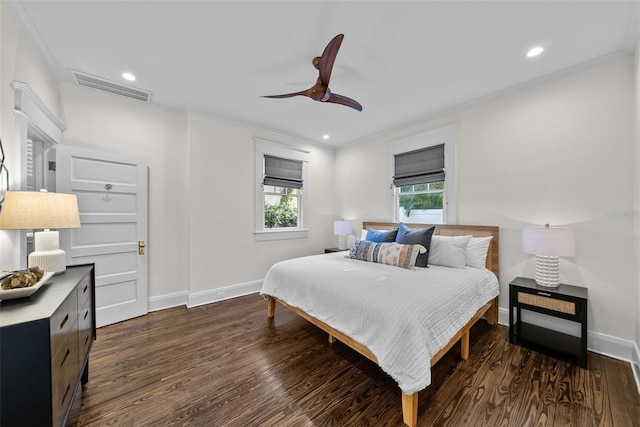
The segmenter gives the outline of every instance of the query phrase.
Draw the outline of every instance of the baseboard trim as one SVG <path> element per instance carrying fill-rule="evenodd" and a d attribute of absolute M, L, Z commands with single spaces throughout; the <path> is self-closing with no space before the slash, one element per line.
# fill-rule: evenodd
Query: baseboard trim
<path fill-rule="evenodd" d="M 589 330 L 588 333 L 588 351 L 600 354 L 630 363 L 638 390 L 640 393 L 640 353 L 635 343 L 631 341 Z M 542 327 L 553 328 L 552 322 L 536 316 L 527 319 L 527 321 Z M 506 326 L 509 326 L 509 312 L 508 308 L 499 308 L 499 323 Z M 554 328 L 566 333 L 572 333 L 571 328 L 561 326 L 560 328 Z"/>
<path fill-rule="evenodd" d="M 640 352 L 637 345 L 634 344 L 633 346 L 631 366 L 632 366 L 632 370 L 634 374 L 634 376 L 639 393 L 640 393 Z"/>
<path fill-rule="evenodd" d="M 173 293 L 149 298 L 148 305 L 149 312 L 161 310 L 182 305 L 186 305 L 188 300 L 188 292 L 176 292 L 178 293 Z"/>
<path fill-rule="evenodd" d="M 258 292 L 261 288 L 262 284 L 262 280 L 258 280 L 256 281 L 248 282 L 200 292 L 188 294 L 187 305 L 189 308 L 225 300 Z"/>

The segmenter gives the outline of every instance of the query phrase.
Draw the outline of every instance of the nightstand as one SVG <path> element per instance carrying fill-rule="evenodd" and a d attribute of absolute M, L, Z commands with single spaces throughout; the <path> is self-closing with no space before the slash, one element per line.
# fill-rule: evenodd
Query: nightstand
<path fill-rule="evenodd" d="M 330 253 L 346 251 L 349 249 L 340 249 L 336 247 L 332 247 L 334 248 L 324 248 L 325 254 Z"/>
<path fill-rule="evenodd" d="M 587 369 L 587 312 L 588 292 L 586 288 L 562 284 L 554 288 L 540 286 L 532 279 L 517 277 L 509 284 L 509 334 L 510 344 L 519 341 L 533 344 L 539 347 L 573 356 L 577 361 L 580 367 Z M 581 327 L 581 336 L 578 337 L 522 321 L 521 310 L 527 310 L 579 323 Z M 514 307 L 517 314 L 514 319 Z"/>

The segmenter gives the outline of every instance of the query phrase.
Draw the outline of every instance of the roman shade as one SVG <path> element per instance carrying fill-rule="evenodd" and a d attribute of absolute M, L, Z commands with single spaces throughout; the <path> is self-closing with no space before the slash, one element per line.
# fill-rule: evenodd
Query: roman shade
<path fill-rule="evenodd" d="M 299 160 L 294 160 L 282 158 L 264 154 L 265 170 L 263 184 L 282 187 L 301 189 L 303 185 L 302 172 L 303 162 Z"/>
<path fill-rule="evenodd" d="M 393 182 L 396 187 L 437 182 L 443 181 L 445 177 L 444 162 L 444 144 L 439 145 L 409 152 L 395 155 L 395 173 L 393 177 Z"/>

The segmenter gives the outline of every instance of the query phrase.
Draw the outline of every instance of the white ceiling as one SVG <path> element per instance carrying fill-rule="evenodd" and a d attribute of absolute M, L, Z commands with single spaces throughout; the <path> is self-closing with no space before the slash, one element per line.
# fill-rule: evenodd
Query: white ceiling
<path fill-rule="evenodd" d="M 632 53 L 639 33 L 638 1 L 468 1 L 200 1 L 27 1 L 9 1 L 18 18 L 35 40 L 60 81 L 74 82 L 68 69 L 80 70 L 125 85 L 120 73 L 131 70 L 139 79 L 132 85 L 153 92 L 151 101 L 165 108 L 179 108 L 308 140 L 337 146 L 404 127 L 453 108 L 596 60 Z M 346 34 L 337 57 L 330 85 L 331 91 L 355 99 L 363 105 L 362 113 L 340 105 L 318 103 L 307 98 L 266 99 L 259 96 L 303 91 L 314 83 L 318 73 L 310 62 L 338 32 Z M 538 43 L 547 46 L 545 53 L 534 59 L 524 57 L 527 50 Z M 321 138 L 325 133 L 332 136 L 327 142 Z"/>

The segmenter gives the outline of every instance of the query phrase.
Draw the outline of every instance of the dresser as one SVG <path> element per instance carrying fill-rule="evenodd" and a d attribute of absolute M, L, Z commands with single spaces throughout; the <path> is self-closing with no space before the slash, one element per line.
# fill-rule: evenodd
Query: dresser
<path fill-rule="evenodd" d="M 0 302 L 0 423 L 1 427 L 20 426 L 64 426 L 73 400 L 79 385 L 88 382 L 89 368 L 89 353 L 96 335 L 95 316 L 95 272 L 93 264 L 67 267 L 64 273 L 51 277 L 48 282 L 30 297 Z"/>

